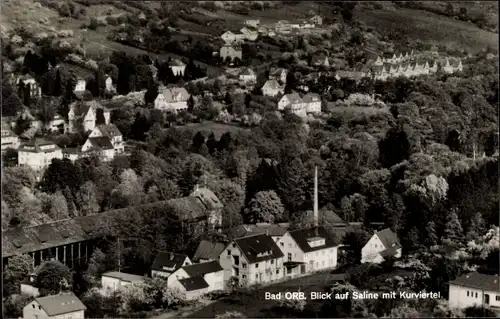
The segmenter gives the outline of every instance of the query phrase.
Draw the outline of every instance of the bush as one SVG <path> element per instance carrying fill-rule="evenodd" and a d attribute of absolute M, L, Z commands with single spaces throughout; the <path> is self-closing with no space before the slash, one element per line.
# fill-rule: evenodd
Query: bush
<path fill-rule="evenodd" d="M 98 28 L 99 24 L 97 20 L 98 19 L 92 18 L 91 18 L 89 23 L 88 28 L 92 30 L 96 30 Z"/>

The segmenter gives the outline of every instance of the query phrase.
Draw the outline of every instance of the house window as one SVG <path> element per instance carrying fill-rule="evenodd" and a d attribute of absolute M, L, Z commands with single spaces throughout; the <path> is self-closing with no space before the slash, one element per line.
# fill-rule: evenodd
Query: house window
<path fill-rule="evenodd" d="M 495 298 L 496 301 L 500 301 L 500 296 L 497 295 Z"/>
<path fill-rule="evenodd" d="M 467 291 L 467 297 L 469 297 L 469 291 Z"/>
<path fill-rule="evenodd" d="M 279 269 L 276 269 L 276 274 L 279 274 Z M 500 296 L 497 296 L 497 301 L 499 297 Z"/>
<path fill-rule="evenodd" d="M 246 263 L 242 263 L 242 268 L 246 269 L 244 268 L 246 268 Z"/>
<path fill-rule="evenodd" d="M 289 248 L 292 248 L 292 245 L 293 244 L 289 243 Z"/>
<path fill-rule="evenodd" d="M 375 244 L 374 247 L 377 248 L 377 244 Z"/>
<path fill-rule="evenodd" d="M 35 305 L 33 303 L 32 307 L 35 308 Z"/>
<path fill-rule="evenodd" d="M 256 273 L 255 278 L 258 279 L 258 274 L 257 275 Z"/>
<path fill-rule="evenodd" d="M 291 261 L 292 259 L 292 254 L 290 253 L 286 254 L 288 255 L 288 261 Z"/>
<path fill-rule="evenodd" d="M 228 250 L 227 253 L 227 255 L 231 255 L 231 250 Z"/>
<path fill-rule="evenodd" d="M 246 279 L 246 275 L 242 275 L 242 279 Z"/>
<path fill-rule="evenodd" d="M 234 244 L 233 242 L 232 247 L 235 248 L 236 246 L 235 242 Z"/>
<path fill-rule="evenodd" d="M 287 274 L 291 274 L 292 270 L 291 268 L 287 268 Z"/>
<path fill-rule="evenodd" d="M 475 296 L 477 299 L 478 297 L 478 293 L 476 291 Z"/>
<path fill-rule="evenodd" d="M 274 260 L 271 260 L 271 264 L 274 264 Z"/>
<path fill-rule="evenodd" d="M 284 243 L 282 242 L 280 242 L 280 244 L 283 248 L 284 247 Z"/>
<path fill-rule="evenodd" d="M 260 264 L 256 263 L 255 266 L 255 268 L 258 268 L 258 265 Z"/>

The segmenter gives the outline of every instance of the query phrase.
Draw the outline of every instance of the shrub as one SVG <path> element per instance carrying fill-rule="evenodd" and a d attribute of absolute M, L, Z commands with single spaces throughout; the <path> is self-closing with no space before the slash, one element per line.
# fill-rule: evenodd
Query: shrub
<path fill-rule="evenodd" d="M 97 20 L 98 19 L 92 18 L 91 18 L 89 23 L 88 28 L 92 30 L 96 30 L 98 28 L 99 24 Z"/>

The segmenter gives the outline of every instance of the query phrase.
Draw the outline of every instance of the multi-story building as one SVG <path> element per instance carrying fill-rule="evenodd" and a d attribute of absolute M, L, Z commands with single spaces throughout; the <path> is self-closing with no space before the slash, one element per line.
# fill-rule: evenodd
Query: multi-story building
<path fill-rule="evenodd" d="M 27 166 L 37 171 L 41 170 L 47 167 L 51 164 L 52 159 L 62 159 L 63 157 L 62 150 L 55 143 L 42 139 L 37 139 L 24 143 L 19 147 L 18 152 L 18 166 Z"/>
<path fill-rule="evenodd" d="M 283 84 L 286 84 L 287 76 L 288 72 L 286 69 L 282 68 L 271 68 L 269 72 L 269 77 L 268 75 L 269 80 L 276 80 Z"/>
<path fill-rule="evenodd" d="M 101 136 L 97 137 L 89 137 L 81 148 L 81 156 L 87 156 L 93 154 L 99 157 L 101 161 L 106 162 L 112 161 L 115 155 L 115 149 L 109 137 L 105 136 Z"/>
<path fill-rule="evenodd" d="M 318 94 L 314 93 L 308 93 L 302 97 L 302 101 L 306 104 L 306 112 L 309 113 L 321 113 L 321 105 L 322 103 L 321 98 Z"/>
<path fill-rule="evenodd" d="M 115 151 L 115 155 L 122 154 L 124 151 L 124 143 L 122 134 L 117 127 L 113 124 L 102 124 L 96 126 L 92 132 L 90 133 L 89 138 L 98 137 L 107 137 L 110 141 Z"/>
<path fill-rule="evenodd" d="M 263 95 L 268 96 L 274 97 L 278 95 L 279 94 L 283 94 L 284 90 L 284 87 L 279 84 L 276 80 L 273 79 L 271 80 L 266 81 L 262 88 L 261 88 Z"/>
<path fill-rule="evenodd" d="M 219 56 L 225 61 L 228 58 L 232 59 L 230 60 L 232 61 L 237 58 L 241 60 L 242 60 L 242 49 L 240 46 L 236 45 L 225 45 L 220 48 Z"/>
<path fill-rule="evenodd" d="M 24 89 L 22 93 L 23 94 L 29 94 L 29 97 L 33 99 L 34 98 L 38 98 L 42 96 L 41 88 L 33 77 L 27 74 L 17 78 L 16 83 L 18 87 L 22 85 Z"/>
<path fill-rule="evenodd" d="M 490 275 L 473 272 L 462 275 L 449 283 L 449 308 L 451 309 L 455 308 L 480 307 L 486 307 L 496 309 L 500 309 L 500 277 L 497 275 Z"/>
<path fill-rule="evenodd" d="M 221 39 L 227 44 L 233 44 L 242 42 L 245 38 L 245 35 L 241 33 L 234 33 L 230 31 L 227 31 L 221 35 Z"/>
<path fill-rule="evenodd" d="M 288 94 L 284 95 L 278 103 L 278 110 L 283 111 L 286 109 L 288 109 L 294 114 L 298 116 L 305 117 L 306 115 L 306 105 L 298 93 L 291 93 L 293 94 Z"/>
<path fill-rule="evenodd" d="M 164 252 L 162 251 L 157 254 L 151 268 L 151 277 L 160 277 L 167 278 L 173 273 L 184 266 L 191 265 L 192 263 L 188 256 L 183 254 L 179 254 L 171 252 Z"/>
<path fill-rule="evenodd" d="M 240 72 L 239 79 L 241 82 L 248 83 L 255 83 L 257 78 L 257 77 L 254 71 L 250 68 L 245 68 L 241 73 Z"/>
<path fill-rule="evenodd" d="M 250 236 L 234 239 L 226 248 L 219 257 L 220 263 L 225 272 L 224 279 L 227 280 L 232 277 L 237 277 L 242 285 L 249 285 L 272 282 L 283 278 L 283 254 L 271 236 L 263 234 L 259 234 Z"/>

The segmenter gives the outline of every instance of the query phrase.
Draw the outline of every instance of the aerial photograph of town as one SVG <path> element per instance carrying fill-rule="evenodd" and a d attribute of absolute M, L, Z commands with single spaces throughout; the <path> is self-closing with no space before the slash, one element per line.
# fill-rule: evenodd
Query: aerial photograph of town
<path fill-rule="evenodd" d="M 191 318 L 500 318 L 499 61 L 499 3 L 495 1 L 274 1 L 0 0 L 2 318 L 27 319 L 142 318 L 158 319 Z"/>

